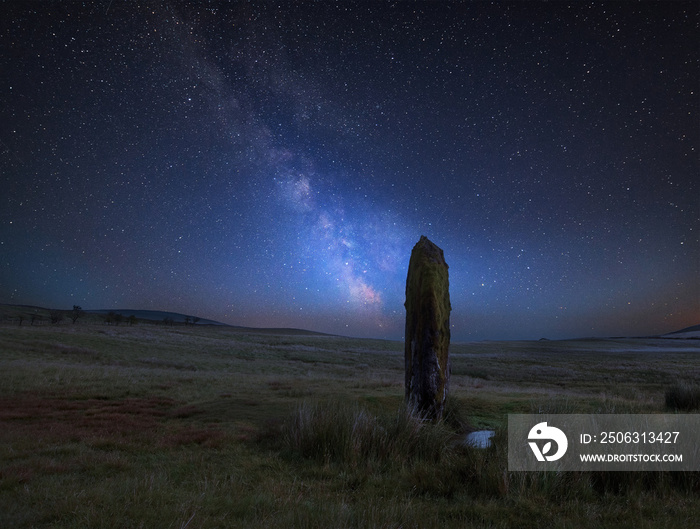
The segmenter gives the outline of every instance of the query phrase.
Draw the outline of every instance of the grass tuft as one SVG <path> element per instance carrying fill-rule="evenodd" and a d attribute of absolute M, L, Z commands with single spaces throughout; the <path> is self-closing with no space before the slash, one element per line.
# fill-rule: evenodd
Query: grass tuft
<path fill-rule="evenodd" d="M 665 403 L 667 408 L 671 410 L 682 411 L 692 411 L 700 408 L 700 385 L 680 384 L 675 384 L 668 389 L 665 394 Z"/>
<path fill-rule="evenodd" d="M 338 401 L 303 403 L 298 406 L 285 431 L 285 438 L 288 449 L 302 457 L 328 463 L 332 462 L 351 467 L 370 464 L 388 465 L 393 464 L 403 465 L 416 460 L 436 463 L 442 459 L 454 437 L 454 432 L 443 423 L 434 424 L 422 421 L 411 415 L 405 407 L 400 408 L 394 415 L 376 416 L 356 404 L 350 404 Z"/>

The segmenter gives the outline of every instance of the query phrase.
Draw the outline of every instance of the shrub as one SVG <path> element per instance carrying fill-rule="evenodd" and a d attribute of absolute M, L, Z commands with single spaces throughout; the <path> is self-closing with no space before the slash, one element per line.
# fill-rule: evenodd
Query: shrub
<path fill-rule="evenodd" d="M 687 411 L 691 411 L 696 409 L 700 409 L 700 385 L 679 384 L 675 384 L 668 389 L 665 394 L 665 403 L 667 408 L 672 410 Z"/>
<path fill-rule="evenodd" d="M 304 403 L 298 407 L 285 431 L 285 441 L 289 449 L 305 458 L 353 466 L 377 463 L 384 465 L 394 463 L 401 465 L 415 459 L 438 463 L 448 449 L 455 434 L 442 423 L 433 424 L 414 418 L 404 407 L 392 416 L 377 417 L 357 405 L 338 402 L 322 403 Z"/>

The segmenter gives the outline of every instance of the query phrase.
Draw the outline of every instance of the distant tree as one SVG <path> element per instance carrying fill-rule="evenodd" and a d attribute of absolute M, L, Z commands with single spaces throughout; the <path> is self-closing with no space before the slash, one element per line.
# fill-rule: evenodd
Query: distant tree
<path fill-rule="evenodd" d="M 202 318 L 197 317 L 193 317 L 192 320 L 193 325 L 198 323 L 201 319 Z"/>
<path fill-rule="evenodd" d="M 19 326 L 21 326 L 25 318 L 25 316 L 21 314 L 18 316 Z"/>
<path fill-rule="evenodd" d="M 75 305 L 73 305 L 73 307 L 72 311 L 69 316 L 73 323 L 74 325 L 77 321 L 84 313 L 81 306 Z"/>
<path fill-rule="evenodd" d="M 50 311 L 50 320 L 52 324 L 57 324 L 61 322 L 63 320 L 64 316 L 63 312 L 58 310 L 54 310 Z"/>
<path fill-rule="evenodd" d="M 137 320 L 136 316 L 132 314 L 128 318 L 128 322 L 130 326 L 134 325 L 135 324 Z"/>
<path fill-rule="evenodd" d="M 37 313 L 32 313 L 30 316 L 30 324 L 33 325 L 38 319 L 40 322 L 41 318 Z"/>
<path fill-rule="evenodd" d="M 190 324 L 191 320 L 190 316 L 185 316 L 185 323 L 186 325 Z"/>
<path fill-rule="evenodd" d="M 111 325 L 113 322 L 113 318 L 115 315 L 115 313 L 114 312 L 110 312 L 107 314 L 102 316 L 103 319 L 106 325 Z"/>
<path fill-rule="evenodd" d="M 163 320 L 164 325 L 169 326 L 174 326 L 174 319 L 170 317 L 165 317 Z"/>
<path fill-rule="evenodd" d="M 124 320 L 124 318 L 122 314 L 117 313 L 115 314 L 114 315 L 113 320 L 117 326 Z"/>

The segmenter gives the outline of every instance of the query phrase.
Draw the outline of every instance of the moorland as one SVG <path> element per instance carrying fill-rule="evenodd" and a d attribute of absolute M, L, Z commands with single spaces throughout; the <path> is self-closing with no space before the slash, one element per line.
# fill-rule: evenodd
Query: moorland
<path fill-rule="evenodd" d="M 0 325 L 0 527 L 82 528 L 337 527 L 457 527 L 630 527 L 694 527 L 700 517 L 700 477 L 698 472 L 596 472 L 529 473 L 507 471 L 507 413 L 697 413 L 695 408 L 669 410 L 668 394 L 675 388 L 696 388 L 700 379 L 699 340 L 640 339 L 592 339 L 557 341 L 456 343 L 451 346 L 452 377 L 447 418 L 439 424 L 419 423 L 403 410 L 403 343 L 313 334 L 268 332 L 202 325 L 106 324 L 95 317 L 42 325 L 6 321 Z M 461 442 L 466 432 L 485 428 L 497 430 L 491 446 L 482 450 Z"/>

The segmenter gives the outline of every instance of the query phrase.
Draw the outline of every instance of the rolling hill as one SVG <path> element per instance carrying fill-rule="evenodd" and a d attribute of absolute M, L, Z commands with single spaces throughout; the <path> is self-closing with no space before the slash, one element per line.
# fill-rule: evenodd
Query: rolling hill
<path fill-rule="evenodd" d="M 100 324 L 104 322 L 103 317 L 110 313 L 119 314 L 125 319 L 133 315 L 141 322 L 156 323 L 161 323 L 167 318 L 175 324 L 184 324 L 188 321 L 194 325 L 200 326 L 204 325 L 226 327 L 233 330 L 250 333 L 296 335 L 327 335 L 326 333 L 294 328 L 263 328 L 236 326 L 227 324 L 213 320 L 202 318 L 193 323 L 194 316 L 175 312 L 133 309 L 97 309 L 93 310 L 84 310 L 84 314 L 78 321 L 82 323 Z M 51 313 L 58 312 L 62 313 L 64 317 L 61 324 L 70 323 L 68 317 L 72 311 L 64 309 L 51 309 L 43 307 L 30 305 L 0 304 L 0 322 L 6 322 L 30 324 L 45 324 L 51 321 Z"/>

